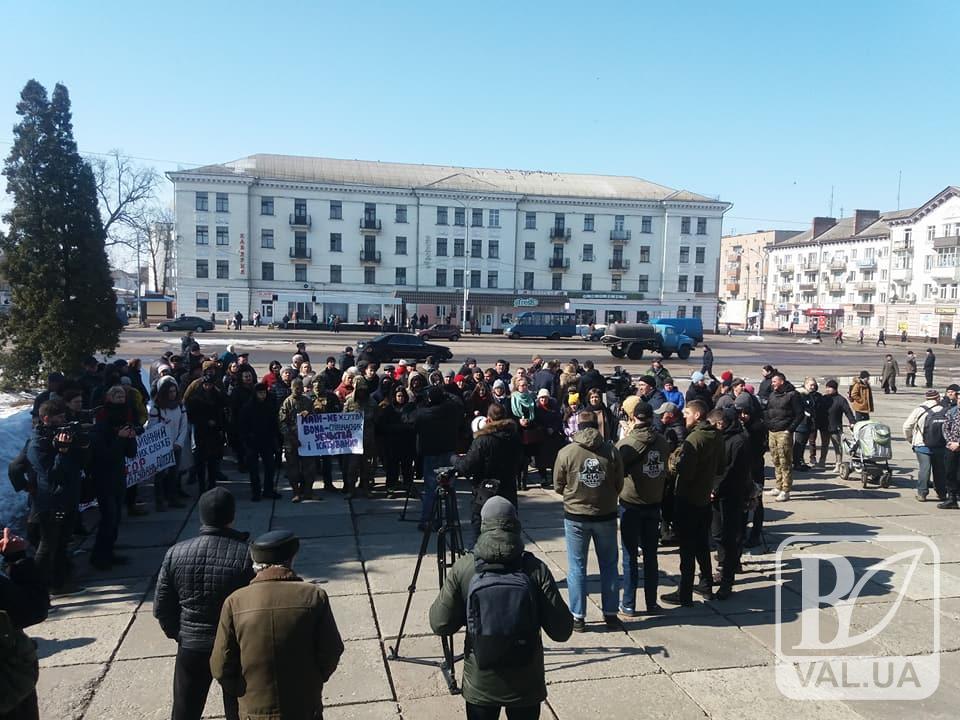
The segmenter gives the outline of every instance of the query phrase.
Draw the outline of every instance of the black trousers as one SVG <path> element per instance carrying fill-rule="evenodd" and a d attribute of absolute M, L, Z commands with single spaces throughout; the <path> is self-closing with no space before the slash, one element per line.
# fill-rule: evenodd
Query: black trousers
<path fill-rule="evenodd" d="M 212 679 L 209 663 L 211 653 L 207 651 L 191 650 L 178 646 L 174 672 L 174 690 L 172 720 L 200 720 L 207 698 Z M 239 720 L 238 700 L 224 693 L 223 698 L 226 720 Z"/>
<path fill-rule="evenodd" d="M 691 601 L 696 567 L 699 565 L 703 583 L 712 585 L 712 570 L 709 543 L 709 536 L 711 524 L 711 509 L 709 505 L 701 507 L 691 504 L 679 495 L 676 500 L 674 522 L 678 538 L 680 561 L 680 577 L 679 596 L 681 601 Z"/>
<path fill-rule="evenodd" d="M 96 536 L 91 555 L 91 560 L 98 563 L 108 563 L 112 561 L 114 546 L 118 536 L 125 490 L 102 490 L 98 488 L 97 495 L 98 508 L 100 517 Z"/>
<path fill-rule="evenodd" d="M 273 448 L 260 448 L 250 447 L 247 449 L 246 460 L 247 470 L 249 474 L 252 497 L 259 498 L 263 492 L 275 492 L 275 452 Z M 262 464 L 263 475 L 262 482 L 260 472 Z"/>
<path fill-rule="evenodd" d="M 466 705 L 466 716 L 467 720 L 496 720 L 500 717 L 501 711 L 501 706 L 484 706 L 474 705 L 468 702 Z M 508 720 L 536 720 L 540 717 L 541 707 L 540 703 L 532 706 L 518 707 L 506 707 L 506 716 Z"/>
<path fill-rule="evenodd" d="M 36 515 L 40 533 L 40 539 L 35 556 L 35 561 L 50 588 L 59 588 L 64 584 L 69 573 L 68 544 L 76 524 L 77 512 L 65 512 L 45 511 Z"/>
<path fill-rule="evenodd" d="M 194 451 L 194 466 L 198 487 L 198 493 L 202 494 L 216 485 L 222 458 L 222 446 L 218 448 L 203 446 L 198 444 Z"/>
<path fill-rule="evenodd" d="M 933 368 L 929 369 L 924 368 L 924 372 L 926 385 L 924 386 L 927 388 L 933 388 L 933 378 L 934 372 Z"/>
<path fill-rule="evenodd" d="M 35 689 L 28 697 L 23 700 L 13 709 L 5 713 L 0 713 L 0 720 L 39 720 L 38 698 Z"/>
<path fill-rule="evenodd" d="M 793 467 L 798 468 L 804 464 L 804 450 L 808 442 L 811 435 L 811 430 L 798 430 L 794 431 L 793 456 Z"/>
<path fill-rule="evenodd" d="M 712 529 L 713 537 L 717 545 L 718 561 L 720 565 L 721 585 L 733 585 L 736 571 L 740 561 L 742 546 L 744 522 L 744 501 L 741 496 L 720 498 L 713 506 Z"/>
<path fill-rule="evenodd" d="M 648 610 L 657 605 L 657 596 L 659 568 L 657 554 L 660 536 L 660 505 L 636 506 L 621 505 L 620 533 L 623 556 L 623 566 L 624 589 L 622 607 L 629 609 L 634 609 L 635 598 L 627 597 L 627 588 L 634 589 L 639 570 L 639 555 L 642 555 L 645 605 Z"/>
<path fill-rule="evenodd" d="M 916 387 L 916 372 L 907 372 L 905 376 L 905 382 L 906 386 L 911 387 Z"/>
<path fill-rule="evenodd" d="M 956 451 L 944 450 L 944 456 L 945 476 L 944 483 L 947 496 L 960 496 L 960 451 Z"/>

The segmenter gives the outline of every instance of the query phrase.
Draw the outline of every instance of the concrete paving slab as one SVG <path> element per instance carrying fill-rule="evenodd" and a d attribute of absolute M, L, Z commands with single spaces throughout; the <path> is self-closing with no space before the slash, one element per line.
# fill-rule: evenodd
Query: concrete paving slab
<path fill-rule="evenodd" d="M 121 581 L 102 581 L 98 583 L 87 583 L 85 592 L 78 595 L 56 597 L 52 599 L 50 617 L 57 620 L 76 619 L 101 615 L 122 614 L 133 613 L 142 603 L 152 578 L 132 578 Z"/>
<path fill-rule="evenodd" d="M 462 695 L 453 695 L 447 693 L 438 696 L 409 699 L 401 699 L 400 704 L 400 712 L 404 720 L 449 720 L 453 718 L 460 718 L 464 716 L 465 708 L 465 702 Z M 541 715 L 541 719 L 545 720 L 548 716 L 545 708 Z"/>
<path fill-rule="evenodd" d="M 184 526 L 184 516 L 165 513 L 149 516 L 149 521 L 141 519 L 137 522 L 130 522 L 121 532 L 116 545 L 119 553 L 128 548 L 135 548 L 161 546 L 167 546 L 173 543 L 181 533 Z"/>
<path fill-rule="evenodd" d="M 731 615 L 728 619 L 737 625 L 748 635 L 763 645 L 771 653 L 777 653 L 777 632 L 779 627 L 782 648 L 783 653 L 802 655 L 802 652 L 792 652 L 800 645 L 801 635 L 802 613 L 789 613 L 782 616 L 778 622 L 775 613 L 751 613 L 742 615 Z M 825 608 L 817 611 L 811 610 L 804 612 L 815 613 L 817 625 L 820 629 L 820 635 L 823 639 L 836 637 L 839 625 L 837 613 L 834 608 Z M 832 655 L 847 656 L 857 655 L 882 656 L 890 654 L 886 647 L 875 640 L 867 640 L 853 647 L 832 651 Z"/>
<path fill-rule="evenodd" d="M 548 689 L 548 702 L 560 720 L 574 720 L 594 718 L 605 720 L 612 717 L 638 717 L 668 720 L 698 720 L 703 718 L 703 712 L 667 675 L 660 674 L 631 678 L 628 683 L 621 679 L 593 678 L 550 685 Z"/>
<path fill-rule="evenodd" d="M 368 579 L 372 593 L 397 592 L 405 591 L 411 582 L 416 564 L 416 556 L 411 557 L 367 560 L 366 567 Z M 431 554 L 424 557 L 417 583 L 419 587 L 438 587 L 438 579 L 435 556 Z"/>
<path fill-rule="evenodd" d="M 319 515 L 312 517 L 308 516 L 292 517 L 288 516 L 284 517 L 273 516 L 270 527 L 271 530 L 282 529 L 292 531 L 300 538 L 345 537 L 353 537 L 354 532 L 352 519 L 348 516 L 334 515 Z"/>
<path fill-rule="evenodd" d="M 545 635 L 543 636 L 546 677 L 548 684 L 561 683 L 583 679 L 587 677 L 595 679 L 604 678 L 631 677 L 656 673 L 659 669 L 646 652 L 632 637 L 622 630 L 609 629 L 600 621 L 588 622 L 587 632 L 573 634 L 568 641 L 560 643 L 555 642 Z"/>
<path fill-rule="evenodd" d="M 397 703 L 392 702 L 377 702 L 329 707 L 324 708 L 324 720 L 398 720 L 400 716 Z"/>
<path fill-rule="evenodd" d="M 295 562 L 294 568 L 298 575 L 304 579 L 316 583 L 326 591 L 329 596 L 363 595 L 367 593 L 361 562 L 322 563 Z"/>
<path fill-rule="evenodd" d="M 376 639 L 378 635 L 373 610 L 370 604 L 369 597 L 364 595 L 359 597 L 330 597 L 330 606 L 335 618 L 338 629 L 343 640 L 353 640 Z"/>
<path fill-rule="evenodd" d="M 400 649 L 401 658 L 387 660 L 397 697 L 403 707 L 405 701 L 418 698 L 433 697 L 441 697 L 449 694 L 448 687 L 439 666 L 442 659 L 442 651 L 439 637 L 404 637 Z M 463 648 L 463 633 L 459 633 L 454 639 L 455 653 L 461 653 Z M 462 676 L 463 663 L 456 663 L 456 675 L 459 683 Z M 413 714 L 408 717 L 418 717 Z"/>
<path fill-rule="evenodd" d="M 399 520 L 399 512 L 395 514 L 375 513 L 358 516 L 356 519 L 359 533 L 366 536 L 379 535 L 392 535 L 397 533 L 398 529 L 402 524 Z M 416 525 L 413 525 L 414 534 L 420 535 L 415 529 Z"/>
<path fill-rule="evenodd" d="M 174 661 L 173 657 L 112 662 L 84 716 L 101 720 L 166 720 L 171 715 Z M 222 714 L 222 703 L 218 709 Z"/>
<path fill-rule="evenodd" d="M 915 533 L 928 537 L 932 537 L 944 535 L 956 535 L 960 530 L 960 519 L 953 513 L 943 511 L 932 516 L 922 515 L 898 516 L 889 519 L 892 523 Z"/>
<path fill-rule="evenodd" d="M 345 650 L 337 670 L 324 688 L 324 705 L 329 706 L 392 700 L 393 696 L 384 666 L 380 643 L 374 640 L 345 641 Z"/>
<path fill-rule="evenodd" d="M 123 634 L 132 620 L 132 615 L 124 614 L 91 617 L 82 619 L 50 620 L 28 628 L 28 634 L 37 641 L 37 649 L 41 667 L 48 667 L 88 663 L 106 663 L 117 647 Z"/>
<path fill-rule="evenodd" d="M 37 688 L 41 720 L 80 720 L 83 709 L 93 696 L 94 690 L 100 677 L 106 671 L 106 664 L 82 664 L 69 666 L 41 668 Z"/>
<path fill-rule="evenodd" d="M 168 546 L 155 547 L 126 549 L 118 553 L 127 558 L 129 562 L 124 565 L 116 565 L 109 570 L 104 571 L 98 570 L 89 565 L 85 557 L 77 564 L 76 581 L 82 585 L 99 584 L 109 581 L 131 578 L 155 577 L 159 570 L 163 558 Z M 122 526 L 119 534 L 123 535 L 124 530 Z"/>
<path fill-rule="evenodd" d="M 372 596 L 382 636 L 385 640 L 391 640 L 397 636 L 403 612 L 408 596 L 407 592 L 401 593 L 377 593 Z M 419 635 L 433 636 L 428 619 L 429 608 L 439 593 L 436 586 L 423 585 L 414 593 L 411 607 L 404 630 L 405 637 Z"/>
<path fill-rule="evenodd" d="M 152 616 L 152 605 L 136 614 L 132 623 L 124 638 L 116 655 L 116 659 L 121 660 L 169 656 L 175 656 L 177 651 L 177 642 L 169 639 L 163 634 L 158 621 Z"/>
<path fill-rule="evenodd" d="M 863 633 L 880 626 L 881 622 L 890 614 L 891 621 L 883 627 L 875 639 L 888 650 L 887 654 L 904 655 L 928 654 L 932 653 L 937 639 L 940 650 L 949 651 L 960 650 L 960 625 L 947 619 L 941 614 L 939 618 L 939 629 L 935 628 L 937 616 L 932 606 L 925 606 L 906 600 L 898 605 L 892 602 L 855 605 L 850 619 L 854 630 Z"/>

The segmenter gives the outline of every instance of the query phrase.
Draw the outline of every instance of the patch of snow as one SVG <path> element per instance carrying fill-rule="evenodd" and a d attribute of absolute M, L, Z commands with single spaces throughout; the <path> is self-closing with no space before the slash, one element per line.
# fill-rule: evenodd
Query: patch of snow
<path fill-rule="evenodd" d="M 765 341 L 765 337 L 761 335 L 749 335 L 746 339 L 751 342 L 761 342 Z"/>
<path fill-rule="evenodd" d="M 27 494 L 15 492 L 7 479 L 5 470 L 9 464 L 20 451 L 29 435 L 31 427 L 30 411 L 34 397 L 26 393 L 0 393 L 0 468 L 4 471 L 0 480 L 0 526 L 20 526 L 26 511 Z"/>

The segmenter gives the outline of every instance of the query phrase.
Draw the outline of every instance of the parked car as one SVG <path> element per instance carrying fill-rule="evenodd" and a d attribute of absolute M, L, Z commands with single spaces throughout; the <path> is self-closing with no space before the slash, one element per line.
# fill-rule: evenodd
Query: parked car
<path fill-rule="evenodd" d="M 194 316 L 182 316 L 177 318 L 164 320 L 157 324 L 156 328 L 163 332 L 169 332 L 175 330 L 202 332 L 213 331 L 215 328 L 214 324 L 207 319 Z"/>
<path fill-rule="evenodd" d="M 384 334 L 375 337 L 370 340 L 357 343 L 356 349 L 358 358 L 369 361 L 384 362 L 402 359 L 415 359 L 421 362 L 431 355 L 438 361 L 446 361 L 452 359 L 453 354 L 447 347 L 426 342 L 420 337 L 408 334 Z"/>
<path fill-rule="evenodd" d="M 453 341 L 459 341 L 461 334 L 460 328 L 454 325 L 442 324 L 433 324 L 426 328 L 417 331 L 416 336 L 425 340 L 436 339 L 445 339 Z"/>

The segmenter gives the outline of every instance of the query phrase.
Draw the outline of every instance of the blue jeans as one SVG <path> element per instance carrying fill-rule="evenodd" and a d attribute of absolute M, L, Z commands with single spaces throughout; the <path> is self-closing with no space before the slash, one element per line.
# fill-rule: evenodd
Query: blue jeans
<path fill-rule="evenodd" d="M 597 557 L 601 576 L 601 602 L 604 615 L 616 615 L 618 610 L 619 578 L 617 566 L 618 553 L 617 540 L 617 519 L 598 521 L 580 521 L 564 519 L 565 538 L 568 561 L 567 583 L 570 609 L 575 618 L 584 619 L 586 614 L 586 579 L 587 553 L 592 538 Z"/>
<path fill-rule="evenodd" d="M 620 528 L 623 580 L 621 608 L 628 611 L 636 611 L 636 594 L 639 573 L 638 548 L 642 553 L 645 603 L 648 610 L 657 604 L 658 572 L 657 552 L 660 535 L 660 505 L 624 507 L 620 506 Z"/>
<path fill-rule="evenodd" d="M 423 468 L 424 490 L 421 499 L 421 509 L 420 522 L 428 522 L 431 518 L 433 513 L 436 496 L 436 491 L 438 484 L 436 474 L 436 468 L 450 465 L 450 454 L 445 455 L 428 455 L 423 457 Z"/>
<path fill-rule="evenodd" d="M 945 485 L 944 481 L 945 471 L 944 458 L 945 448 L 924 448 L 925 452 L 920 452 L 917 448 L 913 448 L 918 461 L 918 474 L 916 490 L 919 495 L 928 496 L 928 484 L 932 474 L 934 487 L 937 494 L 942 497 L 945 493 Z"/>

